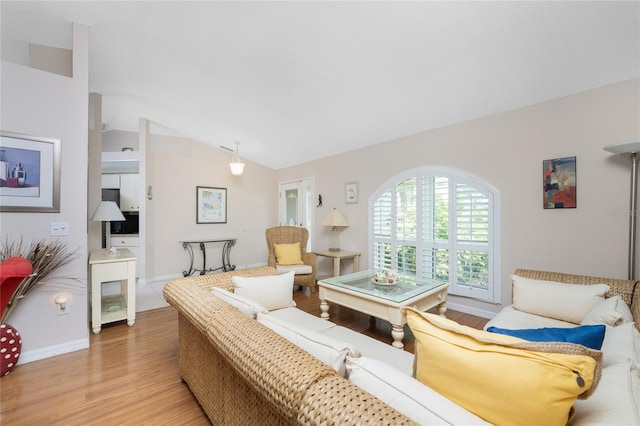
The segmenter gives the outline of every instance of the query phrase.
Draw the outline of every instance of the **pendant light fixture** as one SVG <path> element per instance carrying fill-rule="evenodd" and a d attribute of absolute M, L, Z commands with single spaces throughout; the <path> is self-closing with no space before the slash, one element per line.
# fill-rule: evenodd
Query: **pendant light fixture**
<path fill-rule="evenodd" d="M 236 141 L 235 140 L 236 147 L 235 154 L 232 155 L 232 159 L 229 165 L 232 174 L 237 176 L 242 175 L 244 170 L 245 164 L 241 159 L 239 156 L 238 151 L 239 146 L 240 142 Z"/>

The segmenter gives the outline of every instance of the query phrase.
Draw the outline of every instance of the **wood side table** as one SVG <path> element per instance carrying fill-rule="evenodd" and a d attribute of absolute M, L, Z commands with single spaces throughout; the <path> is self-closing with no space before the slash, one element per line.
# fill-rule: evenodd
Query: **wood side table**
<path fill-rule="evenodd" d="M 318 250 L 313 252 L 318 256 L 333 258 L 333 273 L 332 277 L 340 276 L 340 268 L 342 259 L 353 259 L 353 271 L 354 273 L 359 271 L 359 260 L 361 253 L 353 251 L 339 250 L 341 251 Z M 319 280 L 329 278 L 331 277 L 326 277 L 316 278 Z"/>
<path fill-rule="evenodd" d="M 113 322 L 126 319 L 129 326 L 133 326 L 135 322 L 135 308 L 136 258 L 131 251 L 125 248 L 120 248 L 118 253 L 114 254 L 105 249 L 93 250 L 90 254 L 89 260 L 91 280 L 91 326 L 94 334 L 100 333 L 102 324 Z M 102 283 L 112 281 L 121 281 L 121 294 L 102 297 Z"/>

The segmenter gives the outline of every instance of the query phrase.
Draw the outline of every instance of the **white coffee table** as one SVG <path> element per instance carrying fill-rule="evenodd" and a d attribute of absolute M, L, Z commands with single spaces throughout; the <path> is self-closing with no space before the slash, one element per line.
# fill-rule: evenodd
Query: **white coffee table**
<path fill-rule="evenodd" d="M 413 277 L 402 277 L 396 285 L 379 285 L 372 282 L 374 271 L 368 270 L 322 280 L 318 282 L 321 313 L 321 318 L 329 320 L 329 301 L 390 322 L 392 326 L 393 347 L 403 349 L 404 327 L 406 320 L 401 313 L 401 307 L 413 307 L 421 311 L 426 311 L 437 306 L 438 314 L 445 317 L 448 282 L 432 279 L 417 279 Z"/>

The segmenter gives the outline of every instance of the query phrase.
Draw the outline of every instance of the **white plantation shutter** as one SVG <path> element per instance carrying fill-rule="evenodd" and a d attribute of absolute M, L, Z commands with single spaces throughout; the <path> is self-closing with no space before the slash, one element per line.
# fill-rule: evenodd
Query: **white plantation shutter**
<path fill-rule="evenodd" d="M 385 183 L 373 196 L 370 212 L 372 255 L 372 265 L 374 269 L 396 269 L 403 274 L 445 280 L 450 283 L 449 293 L 494 302 L 500 301 L 500 285 L 494 279 L 499 257 L 495 252 L 498 240 L 497 212 L 496 207 L 497 191 L 477 179 L 452 169 L 427 167 L 407 172 Z"/>
<path fill-rule="evenodd" d="M 393 213 L 392 206 L 392 191 L 388 190 L 378 196 L 373 206 L 371 215 L 372 219 L 372 224 L 373 248 L 372 252 L 373 258 L 372 264 L 374 269 L 391 269 L 391 247 L 390 243 L 392 230 Z"/>
<path fill-rule="evenodd" d="M 423 184 L 422 189 L 422 201 L 423 249 L 421 255 L 422 267 L 420 275 L 425 278 L 435 278 L 448 281 L 449 277 L 449 202 L 450 198 L 449 189 L 449 177 L 427 174 L 422 177 Z"/>
<path fill-rule="evenodd" d="M 456 189 L 456 245 L 457 293 L 469 294 L 470 290 L 488 290 L 489 282 L 489 254 L 491 197 L 465 182 L 457 182 Z"/>

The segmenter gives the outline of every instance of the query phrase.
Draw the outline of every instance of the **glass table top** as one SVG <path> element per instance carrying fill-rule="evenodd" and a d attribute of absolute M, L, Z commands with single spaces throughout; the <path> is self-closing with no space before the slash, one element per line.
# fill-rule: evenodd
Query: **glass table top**
<path fill-rule="evenodd" d="M 400 303 L 419 295 L 447 284 L 445 281 L 434 279 L 423 279 L 410 276 L 401 276 L 398 282 L 392 285 L 386 284 L 377 284 L 372 281 L 375 271 L 371 270 L 359 272 L 331 278 L 325 279 L 320 282 L 323 283 L 380 298 L 394 302 Z"/>

